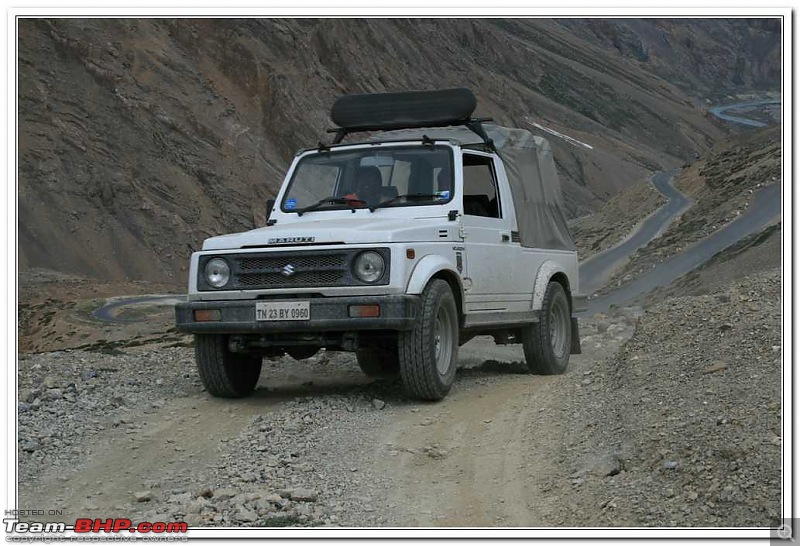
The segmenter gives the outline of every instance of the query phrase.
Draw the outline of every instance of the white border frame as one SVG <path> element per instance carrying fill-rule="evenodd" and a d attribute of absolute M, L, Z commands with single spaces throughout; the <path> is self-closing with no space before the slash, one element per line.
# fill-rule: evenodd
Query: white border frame
<path fill-rule="evenodd" d="M 793 246 L 792 190 L 793 160 L 793 11 L 788 8 L 712 7 L 644 8 L 632 4 L 628 7 L 579 7 L 582 3 L 575 0 L 562 0 L 566 7 L 530 8 L 520 2 L 518 6 L 501 9 L 478 7 L 463 8 L 464 1 L 439 1 L 440 6 L 394 7 L 376 7 L 372 0 L 352 0 L 349 7 L 318 7 L 316 2 L 296 0 L 293 7 L 237 7 L 233 8 L 197 7 L 197 3 L 175 2 L 180 7 L 170 8 L 150 6 L 126 8 L 110 8 L 102 2 L 91 0 L 79 8 L 46 7 L 47 3 L 7 10 L 6 71 L 8 78 L 5 90 L 7 138 L 6 154 L 7 168 L 6 236 L 2 244 L 6 258 L 6 312 L 3 316 L 6 338 L 7 363 L 17 362 L 17 221 L 17 181 L 16 132 L 17 116 L 16 69 L 17 17 L 135 17 L 144 18 L 167 17 L 450 17 L 505 17 L 644 18 L 651 17 L 690 18 L 783 17 L 783 138 L 784 146 L 783 177 L 784 190 L 783 210 L 784 272 L 783 293 L 783 459 L 783 513 L 786 518 L 794 514 L 793 495 L 794 477 L 791 473 L 794 419 L 791 412 L 793 377 L 792 365 L 794 324 L 792 314 Z M 187 536 L 191 538 L 429 538 L 568 538 L 745 538 L 764 539 L 769 537 L 769 528 L 420 528 L 303 528 L 281 529 L 227 528 L 199 529 L 190 531 Z M 2 454 L 6 495 L 3 509 L 16 507 L 16 429 L 17 367 L 7 365 L 6 396 L 3 412 L 7 435 L 14 431 L 13 442 Z"/>

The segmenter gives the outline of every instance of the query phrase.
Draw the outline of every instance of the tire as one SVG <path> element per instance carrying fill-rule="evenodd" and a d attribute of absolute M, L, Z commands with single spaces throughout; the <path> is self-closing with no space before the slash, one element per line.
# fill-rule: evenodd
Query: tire
<path fill-rule="evenodd" d="M 370 377 L 377 377 L 384 378 L 397 376 L 400 372 L 400 368 L 398 352 L 396 347 L 388 347 L 382 348 L 372 347 L 358 348 L 356 354 L 358 364 L 364 374 Z"/>
<path fill-rule="evenodd" d="M 246 396 L 253 392 L 257 384 L 262 366 L 262 359 L 260 355 L 239 354 L 230 352 L 227 345 L 227 336 L 214 334 L 196 334 L 195 339 L 195 347 L 196 363 L 201 381 L 209 393 L 214 397 L 229 398 L 238 398 Z"/>
<path fill-rule="evenodd" d="M 293 359 L 297 360 L 301 360 L 305 359 L 310 358 L 319 352 L 319 347 L 307 346 L 297 346 L 286 349 L 286 353 L 288 353 Z"/>
<path fill-rule="evenodd" d="M 571 314 L 569 301 L 566 292 L 560 283 L 551 280 L 547 287 L 542 306 L 542 310 L 539 322 L 533 323 L 522 329 L 522 341 L 526 362 L 531 373 L 545 375 L 560 375 L 566 372 L 569 361 L 571 342 Z"/>
<path fill-rule="evenodd" d="M 398 349 L 401 379 L 408 395 L 422 400 L 437 401 L 442 399 L 450 390 L 455 378 L 458 356 L 458 337 L 459 331 L 458 314 L 454 296 L 447 282 L 435 278 L 425 289 L 422 295 L 421 316 L 412 330 L 398 332 Z"/>

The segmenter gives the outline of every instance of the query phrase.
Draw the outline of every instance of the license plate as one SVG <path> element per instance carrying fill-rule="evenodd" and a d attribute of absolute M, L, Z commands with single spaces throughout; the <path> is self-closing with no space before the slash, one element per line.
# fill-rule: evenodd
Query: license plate
<path fill-rule="evenodd" d="M 305 301 L 299 302 L 256 302 L 256 321 L 302 321 L 310 319 L 310 302 Z"/>

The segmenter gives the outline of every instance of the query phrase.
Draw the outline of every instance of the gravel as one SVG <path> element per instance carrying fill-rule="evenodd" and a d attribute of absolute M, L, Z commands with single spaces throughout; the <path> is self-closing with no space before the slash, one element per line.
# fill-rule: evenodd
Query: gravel
<path fill-rule="evenodd" d="M 382 482 L 380 477 L 370 476 L 363 458 L 371 453 L 372 435 L 389 406 L 406 403 L 397 382 L 366 383 L 350 354 L 321 354 L 300 363 L 288 357 L 265 362 L 262 383 L 270 384 L 270 378 L 295 380 L 304 373 L 320 380 L 327 376 L 358 378 L 316 393 L 265 405 L 264 413 L 255 416 L 230 441 L 218 442 L 211 438 L 207 442 L 217 446 L 218 453 L 202 467 L 168 476 L 160 482 L 145 482 L 129 495 L 126 513 L 137 520 L 186 520 L 193 526 L 363 525 L 374 520 L 372 499 L 361 490 Z M 19 416 L 20 486 L 23 499 L 39 485 L 42 478 L 61 473 L 72 475 L 100 451 L 105 443 L 125 441 L 127 436 L 137 436 L 143 429 L 143 419 L 174 411 L 167 402 L 176 398 L 195 398 L 205 406 L 191 416 L 202 418 L 202 411 L 217 411 L 219 402 L 204 394 L 196 376 L 193 351 L 186 348 L 142 349 L 114 355 L 77 351 L 20 355 L 20 400 Z M 180 452 L 187 448 L 168 439 L 163 461 L 172 463 L 170 452 Z M 316 383 L 308 381 L 300 390 L 314 391 Z"/>
<path fill-rule="evenodd" d="M 367 456 L 371 454 L 372 435 L 384 418 L 374 402 L 376 392 L 395 387 L 379 382 L 328 394 L 297 397 L 284 403 L 275 411 L 254 417 L 226 447 L 215 468 L 204 477 L 213 493 L 207 499 L 202 496 L 159 504 L 153 508 L 152 515 L 165 514 L 176 519 L 184 519 L 194 525 L 252 525 L 256 526 L 313 525 L 367 525 L 370 521 L 370 507 L 362 488 L 373 488 L 382 479 L 365 471 Z M 351 357 L 325 355 L 325 366 L 355 367 Z M 193 502 L 202 508 L 190 512 L 186 506 Z M 216 489 L 217 484 L 226 484 L 225 489 Z"/>
<path fill-rule="evenodd" d="M 151 413 L 147 408 L 157 401 L 186 396 L 197 383 L 194 370 L 186 366 L 187 349 L 168 348 L 159 350 L 117 355 L 76 351 L 63 351 L 19 356 L 19 445 L 24 452 L 20 458 L 19 479 L 21 483 L 31 482 L 44 472 L 61 469 L 68 473 L 85 459 L 88 447 L 115 431 L 135 431 L 138 425 L 133 419 L 140 409 Z M 154 385 L 153 376 L 166 379 L 161 385 Z"/>
<path fill-rule="evenodd" d="M 591 375 L 600 389 L 574 407 L 562 408 L 565 428 L 574 432 L 562 446 L 565 460 L 579 460 L 583 454 L 614 452 L 622 464 L 620 473 L 606 473 L 602 456 L 595 465 L 599 472 L 584 472 L 572 508 L 563 515 L 564 525 L 659 526 L 768 526 L 781 515 L 781 356 L 771 348 L 781 343 L 781 275 L 778 269 L 753 275 L 714 294 L 670 299 L 648 310 L 638 323 L 634 336 L 618 355 L 598 364 Z"/>
<path fill-rule="evenodd" d="M 397 380 L 366 380 L 349 354 L 323 353 L 299 363 L 288 357 L 265 361 L 260 389 L 247 401 L 218 401 L 203 392 L 195 371 L 191 348 L 149 349 L 145 347 L 111 355 L 76 351 L 19 355 L 19 459 L 21 500 L 41 501 L 48 483 L 86 481 L 80 470 L 102 452 L 102 446 L 141 436 L 146 422 L 200 422 L 211 413 L 239 418 L 226 437 L 210 437 L 200 425 L 189 443 L 167 436 L 150 473 L 132 486 L 116 507 L 134 520 L 185 520 L 192 526 L 352 526 L 407 525 L 402 506 L 384 505 L 399 478 L 376 471 L 376 457 L 391 456 L 398 448 L 380 443 L 380 432 L 400 417 L 425 406 L 406 399 Z M 583 354 L 571 373 L 548 381 L 552 404 L 531 406 L 529 420 L 553 422 L 558 440 L 538 454 L 536 437 L 526 451 L 551 461 L 549 474 L 531 478 L 545 482 L 553 520 L 547 525 L 702 526 L 766 526 L 781 512 L 780 271 L 756 275 L 715 294 L 669 299 L 649 310 L 625 309 L 581 321 Z M 479 352 L 461 362 L 470 369 L 458 371 L 458 389 L 464 393 L 496 382 L 498 388 L 523 370 L 522 364 L 488 360 Z M 421 444 L 418 456 L 439 465 L 461 465 L 447 442 Z M 169 466 L 197 452 L 200 464 Z M 132 460 L 150 444 L 132 442 Z M 436 421 L 426 416 L 418 426 L 434 428 Z M 93 476 L 101 492 L 104 476 Z M 105 506 L 101 498 L 83 506 Z M 495 423 L 479 415 L 484 427 Z"/>

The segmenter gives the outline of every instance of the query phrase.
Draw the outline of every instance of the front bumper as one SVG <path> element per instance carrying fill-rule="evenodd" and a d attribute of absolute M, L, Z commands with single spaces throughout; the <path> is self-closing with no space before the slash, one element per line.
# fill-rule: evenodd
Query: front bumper
<path fill-rule="evenodd" d="M 325 297 L 310 297 L 310 319 L 303 321 L 256 321 L 256 300 L 212 301 L 191 301 L 179 303 L 175 307 L 177 330 L 187 333 L 206 333 L 229 334 L 299 332 L 318 332 L 376 330 L 408 330 L 412 328 L 418 316 L 420 297 L 415 295 L 389 295 L 391 296 Z M 349 305 L 376 305 L 381 305 L 381 317 L 365 317 L 353 318 L 348 315 Z M 222 318 L 218 321 L 196 322 L 193 315 L 195 310 L 219 310 Z"/>

